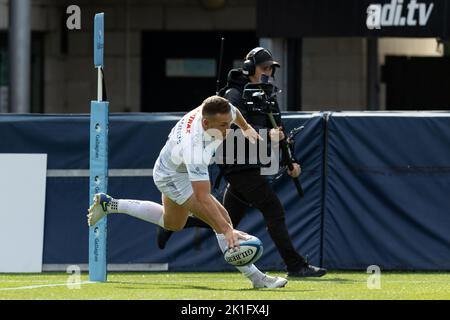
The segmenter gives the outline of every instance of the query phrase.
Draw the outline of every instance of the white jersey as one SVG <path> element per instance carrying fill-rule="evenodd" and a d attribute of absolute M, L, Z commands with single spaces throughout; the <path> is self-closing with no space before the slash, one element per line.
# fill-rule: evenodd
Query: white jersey
<path fill-rule="evenodd" d="M 169 134 L 168 139 L 159 156 L 155 164 L 154 177 L 160 179 L 169 178 L 181 173 L 187 173 L 190 181 L 198 181 L 209 180 L 208 166 L 217 149 L 223 140 L 213 138 L 207 134 L 202 125 L 202 105 L 186 114 L 183 118 L 178 121 Z M 230 104 L 233 121 L 236 119 L 236 108 Z"/>

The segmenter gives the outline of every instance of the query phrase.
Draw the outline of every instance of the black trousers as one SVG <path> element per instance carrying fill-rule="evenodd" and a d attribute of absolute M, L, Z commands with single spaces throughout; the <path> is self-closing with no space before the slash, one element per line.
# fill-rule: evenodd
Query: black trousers
<path fill-rule="evenodd" d="M 225 176 L 229 183 L 228 187 L 224 195 L 223 204 L 229 214 L 235 228 L 237 227 L 249 207 L 255 207 L 262 213 L 266 223 L 268 231 L 277 248 L 287 267 L 287 271 L 296 271 L 307 263 L 305 260 L 295 249 L 292 243 L 285 221 L 285 212 L 279 199 L 266 178 L 260 174 L 260 169 L 257 168 L 233 173 L 229 173 Z"/>

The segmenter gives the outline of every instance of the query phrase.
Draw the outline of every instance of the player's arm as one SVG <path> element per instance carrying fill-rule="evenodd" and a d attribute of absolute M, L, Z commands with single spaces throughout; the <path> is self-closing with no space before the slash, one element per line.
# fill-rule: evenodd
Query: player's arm
<path fill-rule="evenodd" d="M 205 180 L 201 181 L 191 181 L 193 189 L 193 193 L 195 205 L 195 213 L 201 218 L 210 224 L 211 227 L 218 233 L 224 234 L 229 248 L 239 247 L 239 239 L 245 239 L 245 237 L 239 232 L 233 229 L 230 218 L 226 219 L 217 206 L 210 192 L 210 184 L 209 180 Z"/>
<path fill-rule="evenodd" d="M 222 214 L 217 207 L 214 201 L 211 196 L 210 189 L 210 183 L 208 179 L 203 181 L 191 181 L 193 189 L 193 193 L 197 207 L 198 214 L 203 216 L 210 224 L 217 233 L 224 233 L 233 228 L 229 219 L 225 219 Z"/>
<path fill-rule="evenodd" d="M 262 140 L 264 140 L 262 138 L 256 131 L 252 126 L 250 126 L 243 116 L 239 109 L 233 106 L 231 107 L 234 108 L 235 114 L 234 122 L 242 131 L 244 135 L 251 143 L 255 143 L 257 139 Z"/>

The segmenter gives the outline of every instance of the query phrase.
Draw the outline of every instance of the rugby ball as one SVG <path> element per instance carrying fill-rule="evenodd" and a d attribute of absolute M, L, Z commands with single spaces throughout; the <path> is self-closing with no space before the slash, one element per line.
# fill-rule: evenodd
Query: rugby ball
<path fill-rule="evenodd" d="M 263 246 L 261 241 L 255 236 L 249 235 L 246 240 L 242 239 L 240 241 L 240 248 L 237 250 L 228 250 L 228 247 L 224 252 L 224 257 L 225 261 L 234 266 L 244 266 L 255 263 L 261 256 L 263 252 Z"/>

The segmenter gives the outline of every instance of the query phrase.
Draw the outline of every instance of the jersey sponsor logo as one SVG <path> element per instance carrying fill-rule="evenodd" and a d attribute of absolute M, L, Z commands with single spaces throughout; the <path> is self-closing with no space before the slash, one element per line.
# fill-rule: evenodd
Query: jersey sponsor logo
<path fill-rule="evenodd" d="M 201 171 L 199 167 L 195 167 L 195 169 L 194 170 L 190 170 L 190 173 L 194 175 L 203 176 L 207 176 L 208 174 L 208 172 Z"/>
<path fill-rule="evenodd" d="M 191 131 L 192 124 L 195 118 L 198 113 L 199 110 L 195 110 L 197 111 L 194 111 L 192 115 L 189 117 L 186 128 L 186 133 L 190 133 Z"/>
<path fill-rule="evenodd" d="M 416 0 L 411 0 L 407 2 L 403 0 L 391 0 L 391 2 L 386 4 L 375 3 L 368 6 L 367 11 L 367 16 L 366 25 L 369 30 L 380 29 L 383 27 L 414 26 L 426 26 L 433 11 L 434 7 L 434 3 L 432 2 L 427 5 L 426 3 L 421 3 Z"/>
<path fill-rule="evenodd" d="M 179 123 L 176 129 L 176 143 L 179 144 L 181 143 L 183 135 L 182 135 L 184 124 L 186 121 L 186 119 L 184 117 Z"/>

